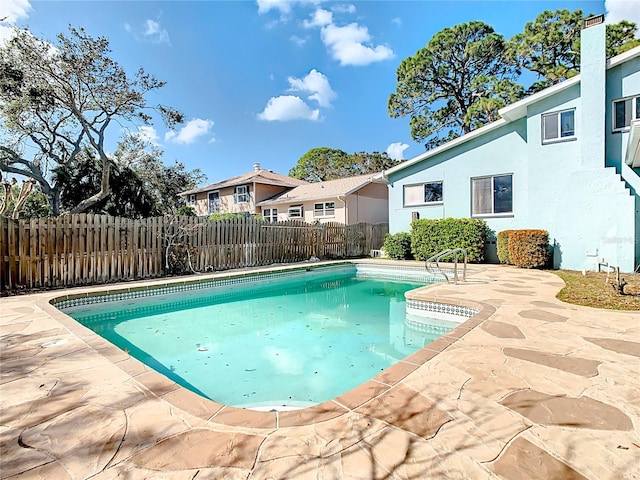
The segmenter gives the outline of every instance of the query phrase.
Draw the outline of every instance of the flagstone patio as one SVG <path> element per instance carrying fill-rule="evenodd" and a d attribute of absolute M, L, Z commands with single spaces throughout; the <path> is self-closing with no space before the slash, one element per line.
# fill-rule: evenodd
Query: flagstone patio
<path fill-rule="evenodd" d="M 307 409 L 282 412 L 260 412 L 227 407 L 197 396 L 147 367 L 49 305 L 50 298 L 117 287 L 113 285 L 0 298 L 0 478 L 24 479 L 433 479 L 580 479 L 601 480 L 640 479 L 640 312 L 616 312 L 564 304 L 554 297 L 564 284 L 553 273 L 502 266 L 475 266 L 466 284 L 436 284 L 411 292 L 411 298 L 477 307 L 480 312 L 463 325 L 355 389 L 331 401 Z M 125 287 L 149 285 L 155 282 L 136 282 Z"/>

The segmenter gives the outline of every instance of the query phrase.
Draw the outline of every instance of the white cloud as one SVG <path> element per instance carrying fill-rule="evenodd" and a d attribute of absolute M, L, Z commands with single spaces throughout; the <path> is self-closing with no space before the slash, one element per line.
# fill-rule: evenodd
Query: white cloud
<path fill-rule="evenodd" d="M 333 20 L 333 15 L 330 11 L 322 9 L 317 9 L 313 14 L 312 18 L 309 20 L 304 20 L 302 24 L 304 28 L 308 28 L 323 27 L 332 24 Z"/>
<path fill-rule="evenodd" d="M 305 45 L 308 40 L 308 37 L 300 37 L 296 35 L 291 35 L 290 38 L 291 41 L 300 47 Z"/>
<path fill-rule="evenodd" d="M 155 43 L 163 43 L 170 44 L 169 35 L 166 29 L 161 26 L 159 22 L 151 19 L 147 19 L 145 23 L 145 28 L 143 32 L 143 35 L 148 38 Z"/>
<path fill-rule="evenodd" d="M 128 23 L 123 24 L 125 31 L 132 34 L 135 39 L 138 40 L 148 41 L 153 43 L 171 45 L 168 31 L 162 26 L 158 20 L 146 19 L 141 28 L 137 29 Z"/>
<path fill-rule="evenodd" d="M 23 18 L 27 18 L 31 9 L 31 6 L 29 0 L 3 0 L 0 3 L 0 19 L 5 19 L 2 21 L 14 25 L 15 25 L 18 20 Z"/>
<path fill-rule="evenodd" d="M 171 130 L 165 134 L 165 141 L 170 141 L 174 143 L 189 144 L 193 143 L 201 137 L 207 135 L 215 123 L 211 120 L 195 118 L 186 123 L 181 129 L 177 131 Z"/>
<path fill-rule="evenodd" d="M 20 19 L 24 19 L 28 17 L 31 6 L 29 0 L 2 0 L 0 3 L 0 45 L 13 36 L 13 28 Z"/>
<path fill-rule="evenodd" d="M 387 46 L 371 44 L 371 36 L 366 27 L 354 22 L 344 26 L 339 26 L 334 23 L 332 11 L 319 8 L 312 14 L 311 18 L 302 22 L 303 28 L 321 28 L 321 40 L 329 50 L 333 58 L 339 61 L 341 65 L 352 65 L 363 66 L 374 62 L 386 60 L 394 57 L 394 52 Z M 350 6 L 336 6 L 334 10 L 347 13 L 352 13 L 356 10 Z"/>
<path fill-rule="evenodd" d="M 402 26 L 402 22 L 401 18 L 397 17 L 394 17 L 391 21 L 394 25 L 398 26 Z"/>
<path fill-rule="evenodd" d="M 605 0 L 606 22 L 608 24 L 620 22 L 622 20 L 627 20 L 640 25 L 640 2 L 637 0 Z"/>
<path fill-rule="evenodd" d="M 317 102 L 320 107 L 331 107 L 331 102 L 337 95 L 332 89 L 326 76 L 314 69 L 312 69 L 308 75 L 301 79 L 289 76 L 288 81 L 291 87 L 288 91 L 310 93 L 308 98 Z"/>
<path fill-rule="evenodd" d="M 258 119 L 269 121 L 284 121 L 302 119 L 315 121 L 319 120 L 319 109 L 312 110 L 299 96 L 283 95 L 282 96 L 274 97 L 269 100 L 263 112 L 258 114 Z"/>
<path fill-rule="evenodd" d="M 410 145 L 400 142 L 395 142 L 390 144 L 387 148 L 386 152 L 389 156 L 391 158 L 395 160 L 404 160 L 403 154 L 404 150 L 406 150 Z"/>
<path fill-rule="evenodd" d="M 360 66 L 367 65 L 374 62 L 381 61 L 393 58 L 394 54 L 391 49 L 383 45 L 371 46 L 365 45 L 365 42 L 369 42 L 371 38 L 366 27 L 358 25 L 356 22 L 342 27 L 331 24 L 322 28 L 321 33 L 321 37 L 324 44 L 329 48 L 334 59 L 338 60 L 341 65 L 351 65 Z"/>
<path fill-rule="evenodd" d="M 258 8 L 258 13 L 262 14 L 268 12 L 273 9 L 280 11 L 282 13 L 289 13 L 291 9 L 291 1 L 287 0 L 257 0 Z"/>
<path fill-rule="evenodd" d="M 154 145 L 158 145 L 159 137 L 154 127 L 152 126 L 140 126 L 138 130 L 137 136 L 142 140 L 150 143 Z"/>
<path fill-rule="evenodd" d="M 316 5 L 322 0 L 257 0 L 258 10 L 258 14 L 263 14 L 273 10 L 279 11 L 282 15 L 287 16 L 291 11 L 292 7 L 296 4 L 311 4 Z"/>
<path fill-rule="evenodd" d="M 336 12 L 343 13 L 354 13 L 356 12 L 356 8 L 354 5 L 350 4 L 337 4 L 339 5 L 332 6 L 331 9 Z"/>

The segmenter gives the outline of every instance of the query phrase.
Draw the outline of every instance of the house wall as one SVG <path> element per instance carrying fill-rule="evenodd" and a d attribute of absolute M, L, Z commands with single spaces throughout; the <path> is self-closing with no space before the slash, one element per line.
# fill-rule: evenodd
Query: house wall
<path fill-rule="evenodd" d="M 613 101 L 632 96 L 640 95 L 640 56 L 608 70 L 607 75 L 606 97 L 607 113 L 605 117 L 606 147 L 606 156 L 607 166 L 614 166 L 619 174 L 621 170 L 620 163 L 625 157 L 627 147 L 629 139 L 629 131 L 617 132 L 613 133 Z"/>
<path fill-rule="evenodd" d="M 234 204 L 234 195 L 235 187 L 228 187 L 216 190 L 211 190 L 219 192 L 220 212 L 223 213 L 228 213 L 255 212 L 255 194 L 253 190 L 253 184 L 247 184 L 250 200 L 248 203 Z M 196 194 L 196 214 L 199 216 L 204 216 L 209 215 L 209 202 L 208 198 L 209 192 L 201 192 Z"/>
<path fill-rule="evenodd" d="M 296 201 L 289 204 L 274 204 L 273 208 L 278 208 L 278 221 L 289 220 L 288 211 L 290 206 L 303 204 L 303 216 L 302 220 L 310 223 L 317 221 L 322 223 L 333 222 L 352 224 L 361 222 L 370 223 L 379 223 L 388 222 L 389 215 L 388 204 L 388 195 L 386 185 L 376 184 L 369 184 L 352 194 L 345 197 L 341 196 L 337 197 L 300 202 Z M 335 206 L 335 212 L 334 216 L 314 217 L 314 211 L 315 203 L 334 202 Z M 263 208 L 272 208 L 269 206 L 264 206 Z"/>
<path fill-rule="evenodd" d="M 278 209 L 278 221 L 283 221 L 290 220 L 288 213 L 289 206 L 299 205 L 303 205 L 303 218 L 298 219 L 309 223 L 317 221 L 321 223 L 333 222 L 346 223 L 346 217 L 344 203 L 336 198 L 328 198 L 326 199 L 302 202 L 298 201 L 288 204 L 274 204 L 273 207 Z M 335 206 L 335 214 L 332 216 L 314 217 L 314 209 L 315 203 L 320 203 L 322 202 L 334 202 Z M 272 208 L 270 207 L 261 207 L 264 208 Z"/>
<path fill-rule="evenodd" d="M 367 185 L 353 194 L 347 197 L 347 213 L 348 217 L 345 223 L 352 224 L 361 222 L 370 223 L 387 223 L 389 219 L 388 198 L 388 191 L 385 185 L 372 183 Z"/>
<path fill-rule="evenodd" d="M 612 136 L 603 132 L 605 122 L 593 118 L 591 110 L 593 103 L 581 97 L 581 85 L 577 84 L 529 106 L 526 117 L 506 124 L 462 144 L 389 175 L 389 214 L 390 232 L 410 231 L 412 212 L 417 212 L 421 218 L 467 218 L 471 216 L 471 179 L 478 176 L 506 174 L 513 174 L 513 214 L 482 216 L 494 233 L 508 229 L 546 229 L 554 246 L 554 264 L 555 268 L 595 270 L 603 259 L 627 272 L 632 271 L 640 261 L 638 242 L 640 215 L 638 198 L 612 166 L 620 161 L 623 150 L 621 142 L 614 146 L 605 144 Z M 542 114 L 554 112 L 575 107 L 575 139 L 547 144 L 542 144 Z M 433 205 L 404 207 L 403 186 L 443 180 L 443 203 Z M 631 87 L 625 79 L 637 76 L 637 71 L 614 72 L 607 83 L 607 92 L 628 91 Z M 496 261 L 494 244 L 488 251 L 488 259 Z M 611 117 L 611 104 L 607 99 L 605 117 Z M 607 162 L 611 167 L 605 168 L 605 150 L 607 154 Z M 616 75 L 621 86 L 614 87 Z"/>

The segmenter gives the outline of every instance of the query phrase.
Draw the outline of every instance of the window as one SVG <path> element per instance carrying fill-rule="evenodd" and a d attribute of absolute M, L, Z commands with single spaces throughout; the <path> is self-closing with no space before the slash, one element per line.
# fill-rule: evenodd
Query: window
<path fill-rule="evenodd" d="M 335 216 L 335 202 L 326 202 L 322 203 L 314 203 L 314 217 L 318 217 Z"/>
<path fill-rule="evenodd" d="M 439 203 L 443 202 L 443 181 L 436 181 L 415 185 L 408 185 L 404 187 L 404 206 L 410 206 L 434 203 Z"/>
<path fill-rule="evenodd" d="M 512 175 L 501 175 L 488 177 L 474 178 L 471 179 L 472 198 L 472 216 L 513 213 Z"/>
<path fill-rule="evenodd" d="M 248 187 L 245 185 L 241 185 L 243 186 L 239 186 L 235 187 L 234 192 L 234 203 L 236 204 L 243 203 L 247 203 L 249 202 L 249 198 Z"/>
<path fill-rule="evenodd" d="M 631 125 L 632 119 L 640 119 L 640 96 L 639 96 L 613 101 L 613 131 L 621 131 L 627 128 Z"/>
<path fill-rule="evenodd" d="M 194 194 L 189 194 L 188 199 L 188 205 L 195 206 L 196 204 L 196 195 Z"/>
<path fill-rule="evenodd" d="M 217 213 L 220 211 L 220 207 L 219 192 L 215 191 L 217 192 L 210 192 L 208 195 L 208 212 L 211 213 Z"/>
<path fill-rule="evenodd" d="M 542 139 L 543 143 L 552 142 L 562 140 L 571 139 L 575 137 L 575 110 L 572 109 L 545 115 L 542 116 Z"/>
<path fill-rule="evenodd" d="M 277 222 L 278 218 L 277 219 L 278 214 L 278 210 L 274 208 L 270 209 L 263 209 L 262 212 L 263 217 L 266 221 L 271 222 Z"/>
<path fill-rule="evenodd" d="M 288 217 L 291 218 L 303 218 L 303 206 L 301 205 L 293 205 L 288 208 Z"/>

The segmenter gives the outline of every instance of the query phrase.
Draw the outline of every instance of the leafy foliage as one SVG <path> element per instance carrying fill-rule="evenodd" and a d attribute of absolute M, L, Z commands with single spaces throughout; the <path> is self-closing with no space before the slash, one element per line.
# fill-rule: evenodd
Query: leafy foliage
<path fill-rule="evenodd" d="M 248 215 L 247 214 L 243 212 L 237 213 L 223 213 L 219 212 L 217 213 L 213 213 L 209 215 L 209 220 L 212 221 L 216 221 L 233 219 L 238 218 L 244 218 Z"/>
<path fill-rule="evenodd" d="M 543 268 L 548 266 L 550 259 L 550 252 L 548 236 L 548 232 L 544 230 L 514 230 L 510 232 L 508 242 L 508 250 L 510 263 L 521 268 Z"/>
<path fill-rule="evenodd" d="M 352 154 L 348 154 L 342 150 L 325 147 L 311 149 L 300 158 L 297 163 L 289 172 L 289 176 L 311 182 L 316 182 L 344 178 L 372 173 L 377 173 L 397 165 L 401 161 L 392 159 L 386 153 L 372 152 L 374 153 L 359 152 Z"/>
<path fill-rule="evenodd" d="M 509 253 L 508 246 L 510 233 L 514 231 L 512 230 L 499 231 L 496 237 L 497 243 L 497 253 L 498 259 L 501 264 L 511 264 L 509 257 Z"/>
<path fill-rule="evenodd" d="M 199 170 L 187 171 L 182 163 L 177 162 L 167 167 L 162 161 L 163 152 L 157 148 L 145 149 L 144 143 L 136 137 L 128 137 L 119 143 L 110 175 L 110 183 L 111 195 L 88 207 L 86 211 L 93 213 L 100 213 L 131 218 L 147 217 L 175 213 L 185 203 L 177 194 L 193 187 L 204 177 Z M 61 185 L 61 204 L 63 208 L 69 208 L 83 199 L 94 194 L 102 173 L 100 165 L 90 159 L 90 151 L 84 151 L 71 162 L 57 168 L 55 172 L 56 181 Z"/>
<path fill-rule="evenodd" d="M 19 219 L 25 219 L 50 217 L 52 213 L 51 209 L 46 197 L 37 186 L 29 193 L 23 206 L 19 211 Z M 20 194 L 21 187 L 17 183 L 13 184 L 8 183 L 2 187 L 12 189 L 7 198 L 8 200 L 5 209 L 5 215 L 9 217 L 14 210 L 18 198 Z"/>
<path fill-rule="evenodd" d="M 520 98 L 523 88 L 513 81 L 518 72 L 507 54 L 507 45 L 502 35 L 496 34 L 491 26 L 479 21 L 474 21 L 441 30 L 416 54 L 403 60 L 397 70 L 397 84 L 395 92 L 388 98 L 388 111 L 392 118 L 411 116 L 410 126 L 412 138 L 419 142 L 424 142 L 427 149 L 433 148 L 458 136 L 469 132 L 481 125 L 498 118 L 498 109 L 507 104 Z"/>
<path fill-rule="evenodd" d="M 394 234 L 386 234 L 383 245 L 383 249 L 386 255 L 393 259 L 400 260 L 411 258 L 411 235 L 407 232 L 401 232 Z"/>
<path fill-rule="evenodd" d="M 543 12 L 533 21 L 526 24 L 523 31 L 507 42 L 488 25 L 478 21 L 460 24 L 437 32 L 424 48 L 402 61 L 397 70 L 397 83 L 395 92 L 388 99 L 388 114 L 394 118 L 409 116 L 412 139 L 424 143 L 427 150 L 436 147 L 499 118 L 498 110 L 507 104 L 578 74 L 580 67 L 580 34 L 585 17 L 581 11 L 557 10 Z M 640 39 L 634 38 L 637 31 L 635 23 L 622 21 L 617 24 L 607 26 L 607 56 L 617 55 L 640 44 Z M 517 81 L 523 69 L 536 73 L 539 78 L 526 90 Z"/>
<path fill-rule="evenodd" d="M 108 197 L 111 162 L 105 150 L 105 137 L 112 123 L 119 125 L 131 122 L 150 123 L 152 117 L 146 111 L 155 110 L 170 127 L 183 121 L 182 113 L 162 105 L 150 106 L 144 98 L 147 93 L 160 89 L 165 84 L 141 69 L 132 76 L 127 75 L 123 68 L 110 57 L 109 42 L 105 37 L 93 38 L 83 30 L 70 27 L 68 35 L 58 34 L 56 42 L 52 44 L 35 37 L 27 30 L 14 29 L 14 36 L 0 47 L 0 170 L 36 180 L 47 197 L 55 216 L 60 212 L 60 197 L 63 186 L 58 180 L 68 178 L 59 174 L 53 182 L 49 176 L 59 168 L 79 162 L 78 156 L 88 151 L 92 152 L 83 161 L 93 161 L 102 171 L 96 184 L 101 188 L 71 208 L 72 214 L 83 211 Z"/>
<path fill-rule="evenodd" d="M 437 220 L 427 219 L 414 220 L 411 224 L 411 246 L 414 257 L 419 260 L 425 260 L 445 249 L 464 248 L 467 252 L 468 261 L 474 263 L 480 263 L 484 261 L 485 255 L 484 250 L 487 237 L 489 233 L 489 228 L 484 220 L 463 218 L 462 219 L 446 218 Z"/>

